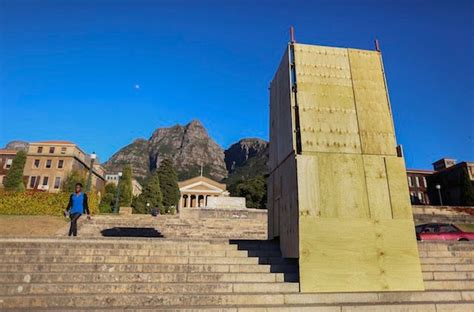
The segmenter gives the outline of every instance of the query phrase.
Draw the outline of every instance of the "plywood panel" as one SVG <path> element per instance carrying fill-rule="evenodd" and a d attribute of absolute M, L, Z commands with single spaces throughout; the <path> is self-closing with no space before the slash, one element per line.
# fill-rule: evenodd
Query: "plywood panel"
<path fill-rule="evenodd" d="M 403 158 L 397 157 L 386 157 L 385 159 L 387 171 L 387 175 L 392 209 L 393 219 L 404 219 L 413 220 L 413 217 L 408 188 L 406 170 Z"/>
<path fill-rule="evenodd" d="M 376 221 L 359 219 L 353 220 L 345 220 L 329 218 L 322 218 L 316 221 L 301 215 L 300 222 L 300 283 L 302 292 L 369 291 L 423 290 L 423 285 L 416 243 L 414 236 L 413 222 L 400 220 L 386 220 Z"/>
<path fill-rule="evenodd" d="M 317 155 L 319 173 L 305 172 L 298 172 L 302 175 L 301 179 L 311 181 L 315 178 L 311 176 L 318 173 L 319 179 L 319 185 L 320 193 L 325 195 L 320 197 L 320 209 L 322 217 L 337 217 L 341 219 L 348 218 L 369 218 L 369 211 L 366 186 L 364 174 L 364 168 L 362 160 L 362 155 L 346 154 L 321 153 Z"/>
<path fill-rule="evenodd" d="M 360 153 L 360 143 L 351 78 L 348 55 L 346 49 L 295 44 L 295 51 L 296 79 L 298 87 L 297 97 L 299 109 L 301 132 L 302 152 L 329 152 Z"/>
<path fill-rule="evenodd" d="M 292 95 L 290 83 L 289 58 L 288 50 L 286 50 L 279 67 L 270 86 L 271 100 L 271 109 L 270 132 L 271 141 L 274 145 L 271 149 L 274 149 L 270 155 L 270 160 L 271 170 L 277 167 L 294 149 L 294 110 L 292 107 Z"/>
<path fill-rule="evenodd" d="M 279 217 L 280 223 L 279 227 L 280 237 L 280 245 L 283 256 L 289 258 L 297 258 L 299 255 L 298 243 L 299 227 L 299 211 L 297 202 L 298 198 L 297 186 L 296 161 L 294 155 L 286 159 L 280 166 L 278 170 L 280 174 L 280 179 L 279 183 L 281 191 L 281 196 L 277 199 L 280 213 Z"/>
<path fill-rule="evenodd" d="M 355 105 L 357 112 L 362 148 L 362 152 L 366 154 L 389 155 L 396 155 L 396 144 L 393 123 L 386 90 L 384 77 L 379 53 L 375 51 L 366 51 L 349 49 L 348 51 L 355 99 Z"/>
<path fill-rule="evenodd" d="M 318 160 L 317 156 L 311 156 L 297 155 L 297 170 L 298 192 L 298 198 L 299 212 L 300 216 L 316 218 L 321 216 L 319 179 Z"/>
<path fill-rule="evenodd" d="M 275 199 L 273 189 L 274 185 L 273 181 L 274 177 L 274 174 L 270 174 L 267 180 L 267 191 L 268 189 L 267 198 L 267 216 L 268 220 L 267 221 L 268 225 L 267 230 L 268 228 L 268 239 L 272 240 L 276 237 L 278 237 L 278 233 L 275 233 L 274 221 L 275 213 L 274 201 Z"/>
<path fill-rule="evenodd" d="M 384 157 L 376 155 L 363 155 L 364 166 L 367 186 L 368 199 L 370 210 L 370 217 L 373 219 L 392 219 L 392 214 L 390 198 Z"/>

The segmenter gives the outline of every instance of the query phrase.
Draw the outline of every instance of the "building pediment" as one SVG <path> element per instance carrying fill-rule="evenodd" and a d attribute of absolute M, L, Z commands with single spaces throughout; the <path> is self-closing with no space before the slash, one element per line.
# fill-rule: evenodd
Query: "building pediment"
<path fill-rule="evenodd" d="M 195 190 L 201 190 L 205 189 L 212 190 L 223 192 L 226 191 L 226 185 L 221 183 L 219 183 L 213 180 L 203 176 L 198 176 L 178 183 L 180 190 L 191 190 L 192 188 Z"/>
<path fill-rule="evenodd" d="M 225 189 L 220 188 L 210 184 L 203 181 L 197 181 L 197 182 L 187 185 L 181 186 L 180 188 L 180 192 L 212 192 L 221 193 L 225 191 Z"/>

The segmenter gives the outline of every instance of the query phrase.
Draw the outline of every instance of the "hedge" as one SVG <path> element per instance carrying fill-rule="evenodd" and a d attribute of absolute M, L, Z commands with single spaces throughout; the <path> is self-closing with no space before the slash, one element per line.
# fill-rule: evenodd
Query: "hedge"
<path fill-rule="evenodd" d="M 52 215 L 61 216 L 68 203 L 70 194 L 65 192 L 57 193 L 40 192 L 36 191 L 16 192 L 9 192 L 0 190 L 0 214 L 7 215 Z M 98 205 L 99 199 L 97 195 L 93 193 L 88 194 L 89 200 L 89 209 L 92 214 L 98 213 Z"/>

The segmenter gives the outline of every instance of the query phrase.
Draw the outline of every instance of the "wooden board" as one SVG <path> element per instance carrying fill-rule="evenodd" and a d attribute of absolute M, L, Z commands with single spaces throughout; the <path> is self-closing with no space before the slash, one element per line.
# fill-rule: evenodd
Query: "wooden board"
<path fill-rule="evenodd" d="M 270 157 L 269 162 L 271 171 L 275 169 L 294 149 L 294 114 L 292 95 L 290 83 L 289 60 L 289 52 L 287 48 L 282 58 L 280 65 L 270 86 L 270 94 L 271 100 L 270 110 L 271 114 L 270 119 L 270 136 L 271 140 L 270 149 Z"/>
<path fill-rule="evenodd" d="M 364 167 L 370 211 L 370 217 L 377 220 L 384 219 L 392 219 L 392 210 L 385 163 L 385 160 L 383 156 L 375 155 L 363 155 Z"/>
<path fill-rule="evenodd" d="M 397 157 L 386 157 L 385 159 L 387 171 L 387 176 L 390 193 L 391 204 L 392 208 L 392 214 L 394 219 L 404 219 L 413 220 L 413 215 L 410 200 L 407 182 L 406 168 L 404 162 L 403 158 Z"/>
<path fill-rule="evenodd" d="M 396 144 L 392 117 L 388 101 L 388 97 L 379 53 L 374 51 L 366 51 L 350 49 L 348 51 L 353 87 L 362 148 L 363 154 L 390 155 L 396 155 Z"/>
<path fill-rule="evenodd" d="M 303 153 L 308 152 L 327 152 L 360 153 L 360 143 L 351 78 L 348 55 L 346 49 L 315 46 L 299 44 L 295 44 L 296 81 L 298 86 L 297 99 L 299 108 L 302 148 Z"/>
<path fill-rule="evenodd" d="M 319 177 L 319 193 L 325 195 L 320 197 L 320 205 L 321 217 L 327 217 L 344 219 L 347 218 L 369 218 L 369 211 L 362 155 L 348 154 L 319 153 L 317 156 L 319 172 L 317 173 Z M 306 172 L 300 172 L 303 176 L 313 174 Z M 311 181 L 313 177 L 309 177 L 305 179 Z"/>
<path fill-rule="evenodd" d="M 383 220 L 377 221 L 360 219 L 350 220 L 342 220 L 338 218 L 322 218 L 315 220 L 301 215 L 300 220 L 300 286 L 302 292 L 378 291 L 394 291 L 423 290 L 423 284 L 416 243 L 413 222 L 408 220 Z"/>

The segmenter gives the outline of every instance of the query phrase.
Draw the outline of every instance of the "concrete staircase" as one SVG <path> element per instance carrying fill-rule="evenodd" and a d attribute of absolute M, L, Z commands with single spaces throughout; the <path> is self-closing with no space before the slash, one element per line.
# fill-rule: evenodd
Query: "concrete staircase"
<path fill-rule="evenodd" d="M 253 240 L 233 240 L 213 239 L 203 240 L 147 238 L 93 238 L 75 238 L 19 239 L 0 239 L 0 311 L 31 309 L 37 311 L 106 311 L 110 310 L 169 311 L 410 311 L 474 311 L 474 243 L 419 243 L 426 292 L 411 292 L 321 293 L 305 294 L 299 293 L 297 264 L 294 260 L 282 258 L 276 242 Z"/>

